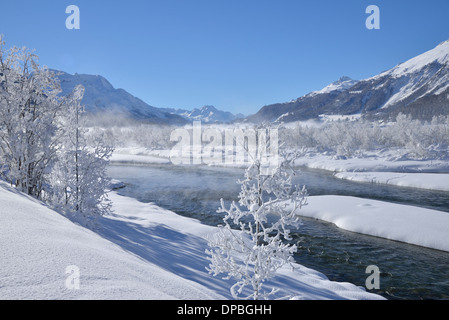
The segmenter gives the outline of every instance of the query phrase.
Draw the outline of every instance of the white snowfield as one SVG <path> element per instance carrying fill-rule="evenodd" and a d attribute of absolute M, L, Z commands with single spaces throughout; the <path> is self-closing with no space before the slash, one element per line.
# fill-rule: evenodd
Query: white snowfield
<path fill-rule="evenodd" d="M 315 196 L 308 199 L 309 205 L 302 208 L 298 213 L 302 216 L 309 217 L 333 223 L 340 228 L 350 231 L 373 236 L 407 243 L 411 244 L 449 252 L 449 213 L 440 211 L 417 207 L 390 203 L 374 200 L 343 196 Z"/>
<path fill-rule="evenodd" d="M 387 184 L 399 186 L 426 189 L 444 191 L 449 191 L 449 174 L 441 173 L 406 173 L 384 172 L 340 172 L 335 174 L 337 178 L 360 182 L 370 183 Z"/>
<path fill-rule="evenodd" d="M 414 160 L 388 161 L 383 158 L 365 159 L 358 158 L 341 160 L 337 159 L 333 159 L 327 156 L 316 156 L 312 157 L 304 157 L 295 161 L 295 165 L 334 172 L 336 178 L 357 182 L 383 184 L 423 189 L 442 191 L 449 191 L 449 162 L 444 160 L 430 160 L 422 161 Z"/>
<path fill-rule="evenodd" d="M 19 193 L 0 181 L 0 254 L 1 258 L 0 277 L 0 299 L 62 299 L 116 300 L 125 299 L 166 300 L 176 299 L 189 300 L 210 300 L 231 299 L 229 291 L 230 283 L 220 278 L 209 275 L 205 268 L 209 264 L 205 252 L 208 237 L 216 228 L 203 225 L 195 220 L 179 216 L 152 204 L 145 204 L 133 199 L 120 196 L 114 192 L 110 194 L 113 205 L 114 214 L 99 220 L 100 230 L 98 234 L 76 224 L 37 201 Z M 293 299 L 384 299 L 361 288 L 349 283 L 330 282 L 323 274 L 297 264 L 294 271 L 286 267 L 269 283 L 281 289 L 277 297 L 288 296 Z"/>
<path fill-rule="evenodd" d="M 295 160 L 295 165 L 334 172 L 384 172 L 395 173 L 399 172 L 416 173 L 449 173 L 449 160 L 410 160 L 412 159 L 398 160 L 390 159 L 387 157 L 378 156 L 362 158 L 334 159 L 334 157 L 325 155 L 315 155 L 311 156 L 305 156 Z"/>

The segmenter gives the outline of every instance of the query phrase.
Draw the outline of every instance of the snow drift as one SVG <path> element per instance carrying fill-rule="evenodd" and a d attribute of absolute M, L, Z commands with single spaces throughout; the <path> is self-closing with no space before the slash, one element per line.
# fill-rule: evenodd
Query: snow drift
<path fill-rule="evenodd" d="M 309 206 L 304 207 L 299 214 L 309 217 L 333 223 L 340 228 L 350 231 L 373 236 L 407 243 L 439 250 L 449 251 L 449 234 L 448 230 L 449 222 L 449 213 L 440 211 L 412 206 L 402 205 L 380 201 L 346 196 L 315 196 L 309 198 Z"/>

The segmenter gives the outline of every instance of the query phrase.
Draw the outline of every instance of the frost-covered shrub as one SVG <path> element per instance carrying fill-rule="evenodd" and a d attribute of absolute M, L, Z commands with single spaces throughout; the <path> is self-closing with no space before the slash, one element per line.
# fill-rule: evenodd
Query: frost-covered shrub
<path fill-rule="evenodd" d="M 290 166 L 291 160 L 284 160 L 268 175 L 262 174 L 263 169 L 260 162 L 256 161 L 245 171 L 245 179 L 239 181 L 241 188 L 238 204 L 234 201 L 229 208 L 225 207 L 223 199 L 219 211 L 226 214 L 224 221 L 225 225 L 219 227 L 219 231 L 209 242 L 210 250 L 207 250 L 211 263 L 208 269 L 210 273 L 214 275 L 225 274 L 226 279 L 235 279 L 235 283 L 231 288 L 231 293 L 235 299 L 266 299 L 277 291 L 276 287 L 268 291 L 264 291 L 264 282 L 274 276 L 279 268 L 293 261 L 292 256 L 297 249 L 296 245 L 290 244 L 284 240 L 290 240 L 290 232 L 289 227 L 298 225 L 297 209 L 306 204 L 306 190 L 292 185 L 291 180 L 294 173 Z M 239 232 L 234 231 L 231 226 L 239 228 Z"/>
<path fill-rule="evenodd" d="M 434 117 L 430 123 L 412 119 L 408 116 L 399 114 L 394 121 L 386 123 L 366 120 L 362 118 L 355 121 L 335 121 L 313 126 L 305 126 L 298 124 L 293 129 L 290 125 L 280 130 L 280 138 L 286 148 L 301 149 L 305 148 L 318 152 L 349 157 L 362 157 L 369 154 L 393 151 L 399 154 L 399 158 L 422 159 L 447 159 L 449 155 L 449 116 Z"/>

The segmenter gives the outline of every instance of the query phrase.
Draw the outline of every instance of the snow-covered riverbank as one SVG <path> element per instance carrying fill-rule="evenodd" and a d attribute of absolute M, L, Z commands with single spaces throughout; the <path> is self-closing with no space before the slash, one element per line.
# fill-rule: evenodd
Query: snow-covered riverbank
<path fill-rule="evenodd" d="M 420 188 L 432 190 L 449 191 L 449 161 L 439 160 L 428 160 L 424 161 L 414 160 L 394 160 L 379 157 L 342 159 L 324 155 L 302 156 L 294 162 L 296 166 L 329 171 L 334 173 L 337 178 L 360 182 L 388 184 L 416 188 Z M 144 148 L 123 148 L 118 150 L 112 155 L 111 164 L 136 165 L 161 164 L 171 164 L 169 150 L 148 150 Z M 246 168 L 245 164 L 235 164 L 234 167 Z M 213 166 L 219 167 L 220 163 Z"/>
<path fill-rule="evenodd" d="M 298 211 L 299 215 L 330 222 L 342 229 L 359 233 L 407 243 L 449 252 L 449 213 L 445 212 L 412 206 L 402 205 L 380 201 L 344 196 L 316 196 L 308 198 L 309 205 L 304 207 Z"/>
<path fill-rule="evenodd" d="M 183 217 L 151 204 L 145 204 L 111 191 L 114 214 L 100 219 L 98 234 L 77 225 L 33 199 L 19 193 L 5 184 L 0 182 L 0 248 L 2 260 L 0 271 L 0 299 L 152 299 L 156 300 L 181 299 L 185 300 L 196 299 L 230 299 L 229 282 L 209 275 L 205 269 L 208 262 L 205 253 L 208 235 L 215 231 L 214 227 L 206 226 L 195 220 Z M 296 299 L 384 299 L 352 284 L 329 281 L 323 274 L 296 264 L 296 269 L 284 268 L 270 284 L 281 289 L 277 297 L 286 296 Z M 78 276 L 79 288 L 75 287 Z"/>
<path fill-rule="evenodd" d="M 334 172 L 373 172 L 428 173 L 449 173 L 449 160 L 421 160 L 403 159 L 399 160 L 392 157 L 385 157 L 377 156 L 362 158 L 342 158 L 331 156 L 316 154 L 314 155 L 306 155 L 297 159 L 294 164 L 298 166 L 303 166 L 314 169 L 319 169 Z"/>
<path fill-rule="evenodd" d="M 386 184 L 406 187 L 444 191 L 449 191 L 449 173 L 408 173 L 386 172 L 340 172 L 335 174 L 335 177 L 352 181 L 358 182 L 371 183 Z"/>
<path fill-rule="evenodd" d="M 230 299 L 229 282 L 209 275 L 205 268 L 209 263 L 205 254 L 207 246 L 207 236 L 215 231 L 214 227 L 203 225 L 199 221 L 183 217 L 152 204 L 145 204 L 111 191 L 114 214 L 100 219 L 100 230 L 98 234 L 77 225 L 33 199 L 23 195 L 1 182 L 0 189 L 0 236 L 2 263 L 0 270 L 0 298 L 5 299 L 215 299 Z M 331 222 L 341 228 L 351 231 L 446 251 L 449 251 L 448 213 L 433 210 L 345 196 L 320 196 L 309 198 L 309 205 L 298 211 L 299 215 Z M 277 297 L 286 297 L 299 299 L 383 299 L 352 284 L 329 281 L 325 275 L 300 265 L 293 271 L 285 267 L 270 284 L 282 288 Z M 160 155 L 123 154 L 112 158 L 119 164 L 169 164 L 168 159 Z M 67 287 L 67 280 L 72 275 L 66 272 L 69 266 L 79 267 L 80 289 L 74 290 Z M 341 172 L 349 177 L 356 172 Z M 427 174 L 418 174 L 422 177 L 432 177 Z"/>
<path fill-rule="evenodd" d="M 310 205 L 302 209 L 299 214 L 333 223 L 341 228 L 351 231 L 446 251 L 449 251 L 449 232 L 446 227 L 449 223 L 449 213 L 433 210 L 384 202 L 351 197 L 333 196 L 309 197 Z M 325 170 L 334 172 L 337 178 L 361 182 L 394 184 L 394 185 L 445 191 L 449 191 L 449 164 L 445 161 L 416 161 L 411 160 L 397 161 L 376 158 L 360 159 L 337 159 L 321 155 L 313 157 L 304 157 L 297 160 L 296 165 L 311 168 Z M 115 156 L 118 164 L 134 164 L 169 163 L 166 152 L 160 151 L 153 154 L 120 154 Z"/>

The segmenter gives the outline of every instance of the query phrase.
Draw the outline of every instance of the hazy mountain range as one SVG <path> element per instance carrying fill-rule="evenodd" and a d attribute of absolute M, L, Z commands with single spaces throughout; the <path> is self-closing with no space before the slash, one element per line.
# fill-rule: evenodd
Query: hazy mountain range
<path fill-rule="evenodd" d="M 321 90 L 312 92 L 292 101 L 267 105 L 261 108 L 256 114 L 245 117 L 241 114 L 235 115 L 229 112 L 219 110 L 212 106 L 206 106 L 192 110 L 182 109 L 159 108 L 151 106 L 122 89 L 116 89 L 104 77 L 97 75 L 76 74 L 72 75 L 61 71 L 59 77 L 64 95 L 68 93 L 78 84 L 85 86 L 85 94 L 83 102 L 88 112 L 95 113 L 108 113 L 118 115 L 145 122 L 167 124 L 183 124 L 193 121 L 201 121 L 205 123 L 229 123 L 235 121 L 258 122 L 290 122 L 300 120 L 316 119 L 323 115 L 354 115 L 359 114 L 369 117 L 389 117 L 394 116 L 401 112 L 423 119 L 430 119 L 435 115 L 449 115 L 449 39 L 434 48 L 395 67 L 370 78 L 358 81 L 345 76 L 330 84 Z"/>
<path fill-rule="evenodd" d="M 235 115 L 229 112 L 219 110 L 212 106 L 205 106 L 199 109 L 188 110 L 183 109 L 158 108 L 149 105 L 140 99 L 132 95 L 123 89 L 115 89 L 108 80 L 99 75 L 77 74 L 72 75 L 67 73 L 55 70 L 60 81 L 63 95 L 69 94 L 77 85 L 83 85 L 85 89 L 84 97 L 82 101 L 88 112 L 99 114 L 107 113 L 121 116 L 127 118 L 151 123 L 170 124 L 183 124 L 194 121 L 201 121 L 204 123 L 228 123 L 245 116 L 242 115 Z"/>
<path fill-rule="evenodd" d="M 61 84 L 62 94 L 67 95 L 78 85 L 83 85 L 85 89 L 84 97 L 82 102 L 85 106 L 87 111 L 93 113 L 105 113 L 119 115 L 123 117 L 138 120 L 144 120 L 147 122 L 170 124 L 181 124 L 186 123 L 186 120 L 180 116 L 170 113 L 149 105 L 140 99 L 135 97 L 123 89 L 116 89 L 103 77 L 99 75 L 77 74 L 72 75 L 61 71 L 56 71 Z"/>
<path fill-rule="evenodd" d="M 229 123 L 234 121 L 246 117 L 242 114 L 235 115 L 230 112 L 223 111 L 219 110 L 213 106 L 208 105 L 201 108 L 196 108 L 192 110 L 180 109 L 161 109 L 167 112 L 179 115 L 185 119 L 191 121 L 200 121 L 204 123 Z"/>

